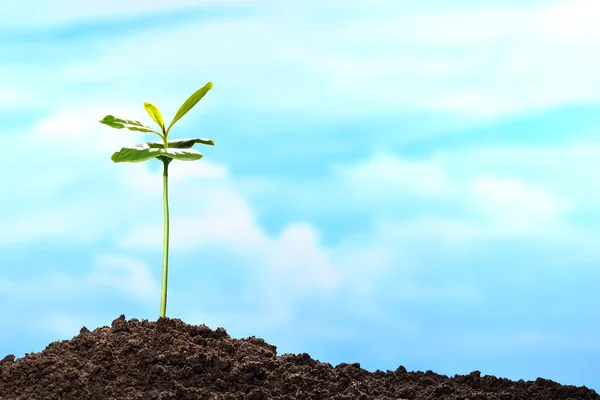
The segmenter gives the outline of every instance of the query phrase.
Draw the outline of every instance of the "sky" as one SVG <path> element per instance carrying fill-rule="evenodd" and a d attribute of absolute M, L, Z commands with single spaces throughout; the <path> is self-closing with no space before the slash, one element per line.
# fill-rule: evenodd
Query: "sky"
<path fill-rule="evenodd" d="M 232 338 L 260 337 L 277 347 L 277 353 L 308 353 L 314 359 L 332 364 L 359 362 L 366 370 L 432 371 L 449 376 L 475 371 L 514 380 L 543 378 L 600 391 L 600 290 L 600 52 L 600 4 L 595 0 L 494 1 L 359 0 L 213 0 L 106 0 L 101 3 L 60 0 L 0 0 L 0 110 L 2 142 L 0 208 L 0 356 L 40 352 L 52 341 L 72 339 L 81 329 L 108 326 L 119 316 L 157 321 L 159 314 L 163 232 L 162 165 L 157 159 L 142 163 L 113 163 L 109 157 L 121 147 L 160 139 L 154 134 L 111 129 L 98 121 L 108 114 L 155 126 L 143 107 L 144 100 L 158 106 L 168 124 L 187 97 L 210 81 L 215 87 L 172 128 L 169 139 L 211 138 L 216 146 L 195 145 L 205 158 L 195 162 L 174 161 L 169 165 L 170 245 L 167 316 L 191 324 L 225 328 Z"/>

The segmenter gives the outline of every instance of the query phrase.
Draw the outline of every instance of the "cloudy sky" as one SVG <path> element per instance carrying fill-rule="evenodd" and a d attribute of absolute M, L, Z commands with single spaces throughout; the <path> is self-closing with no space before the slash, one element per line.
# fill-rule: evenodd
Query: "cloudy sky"
<path fill-rule="evenodd" d="M 159 139 L 156 135 L 108 128 L 97 121 L 109 114 L 154 125 L 141 104 L 148 100 L 160 108 L 167 123 L 187 97 L 211 80 L 215 86 L 171 131 L 170 139 L 197 137 L 214 139 L 216 147 L 196 145 L 205 157 L 197 162 L 174 161 L 170 166 L 171 241 L 168 316 L 192 323 L 225 328 L 232 337 L 260 336 L 278 348 L 278 354 L 306 352 L 323 363 L 358 362 L 367 370 L 430 370 L 450 376 L 476 371 L 516 380 L 542 378 L 600 389 L 597 367 L 600 360 L 600 103 L 600 7 L 596 0 L 493 1 L 375 0 L 284 1 L 108 0 L 101 3 L 60 0 L 3 0 L 0 20 L 0 116 L 3 123 L 0 202 L 0 340 L 0 356 L 41 351 L 52 341 L 72 339 L 83 325 L 91 329 L 109 324 L 120 315 L 156 321 L 159 312 L 163 229 L 161 162 L 114 164 L 109 157 L 123 146 Z"/>

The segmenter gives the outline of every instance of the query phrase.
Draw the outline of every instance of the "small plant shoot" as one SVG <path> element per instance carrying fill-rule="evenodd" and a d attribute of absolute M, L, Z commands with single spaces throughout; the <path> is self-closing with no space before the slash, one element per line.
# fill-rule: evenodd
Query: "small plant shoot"
<path fill-rule="evenodd" d="M 182 105 L 166 129 L 161 112 L 156 106 L 148 102 L 143 103 L 145 109 L 152 119 L 160 127 L 158 131 L 144 125 L 137 121 L 122 119 L 109 115 L 105 116 L 100 122 L 113 128 L 120 129 L 126 128 L 132 131 L 154 133 L 161 137 L 160 141 L 148 142 L 123 148 L 119 151 L 114 153 L 111 158 L 113 162 L 142 162 L 156 158 L 163 163 L 163 192 L 164 214 L 164 231 L 162 277 L 161 301 L 159 317 L 166 317 L 168 270 L 169 228 L 168 183 L 168 165 L 174 159 L 185 161 L 192 161 L 202 159 L 202 153 L 192 149 L 194 144 L 202 144 L 214 146 L 213 140 L 197 138 L 168 141 L 168 135 L 172 126 L 197 104 L 213 86 L 212 82 L 208 82 L 205 86 L 193 93 Z"/>

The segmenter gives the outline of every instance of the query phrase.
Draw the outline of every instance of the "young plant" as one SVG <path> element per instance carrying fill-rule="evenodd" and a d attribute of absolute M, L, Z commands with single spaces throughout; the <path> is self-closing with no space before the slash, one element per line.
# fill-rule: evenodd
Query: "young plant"
<path fill-rule="evenodd" d="M 113 128 L 120 129 L 126 128 L 132 131 L 149 132 L 155 133 L 163 140 L 152 142 L 148 142 L 124 148 L 113 154 L 111 158 L 113 162 L 142 162 L 156 158 L 163 162 L 163 192 L 164 214 L 164 231 L 161 298 L 160 311 L 160 317 L 166 317 L 168 269 L 169 227 L 168 188 L 168 165 L 174 159 L 185 161 L 192 161 L 201 159 L 203 154 L 190 148 L 196 143 L 214 146 L 213 140 L 197 138 L 168 141 L 168 134 L 173 125 L 200 101 L 213 86 L 212 82 L 208 82 L 205 86 L 193 93 L 178 110 L 168 128 L 165 127 L 161 113 L 156 106 L 148 102 L 144 102 L 144 107 L 154 122 L 159 125 L 161 132 L 156 131 L 136 121 L 120 119 L 110 115 L 105 116 L 100 122 Z"/>

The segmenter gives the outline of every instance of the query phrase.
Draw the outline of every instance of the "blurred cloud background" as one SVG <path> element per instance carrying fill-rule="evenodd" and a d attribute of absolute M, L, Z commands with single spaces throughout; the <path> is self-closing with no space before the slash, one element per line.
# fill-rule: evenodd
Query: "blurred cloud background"
<path fill-rule="evenodd" d="M 476 371 L 515 380 L 543 378 L 600 390 L 597 370 L 600 359 L 600 129 L 600 26 L 600 4 L 595 0 L 517 1 L 267 1 L 115 1 L 93 2 L 3 0 L 0 16 L 0 115 L 2 122 L 0 220 L 0 356 L 42 351 L 51 341 L 72 339 L 83 325 L 91 329 L 109 324 L 122 313 L 128 318 L 156 320 L 159 312 L 163 221 L 161 163 L 114 164 L 109 156 L 123 146 L 158 139 L 155 135 L 111 129 L 97 122 L 108 114 L 153 125 L 141 102 L 157 104 L 168 123 L 187 96 L 211 80 L 215 87 L 172 129 L 170 138 L 202 137 L 215 139 L 216 147 L 195 145 L 206 157 L 196 162 L 170 164 L 171 249 L 167 316 L 214 329 L 222 325 L 233 338 L 258 336 L 278 347 L 278 354 L 306 352 L 323 363 L 358 362 L 367 370 L 429 370 L 450 376 Z"/>

